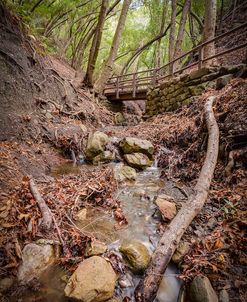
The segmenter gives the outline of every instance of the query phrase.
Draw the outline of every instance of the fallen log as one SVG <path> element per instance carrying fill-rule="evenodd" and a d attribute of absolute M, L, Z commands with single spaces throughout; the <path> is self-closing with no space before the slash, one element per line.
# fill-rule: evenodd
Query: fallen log
<path fill-rule="evenodd" d="M 44 200 L 40 194 L 33 179 L 30 176 L 29 183 L 30 191 L 37 202 L 41 212 L 42 216 L 42 226 L 45 231 L 49 231 L 52 227 L 53 223 L 53 219 L 52 214 L 49 208 Z"/>
<path fill-rule="evenodd" d="M 138 285 L 135 291 L 136 302 L 152 302 L 155 298 L 162 278 L 169 262 L 179 243 L 182 236 L 195 217 L 201 210 L 207 198 L 208 192 L 213 175 L 217 160 L 219 145 L 219 131 L 217 123 L 215 119 L 212 107 L 215 97 L 211 96 L 207 98 L 204 109 L 205 113 L 205 118 L 209 135 L 208 137 L 207 154 L 196 185 L 194 189 L 194 193 L 190 196 L 187 201 L 182 207 L 176 216 L 172 221 L 162 236 L 154 253 L 151 259 L 148 267 L 143 278 Z"/>

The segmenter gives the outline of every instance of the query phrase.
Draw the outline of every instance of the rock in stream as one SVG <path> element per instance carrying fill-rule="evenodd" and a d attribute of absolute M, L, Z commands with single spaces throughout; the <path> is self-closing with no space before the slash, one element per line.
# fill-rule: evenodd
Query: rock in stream
<path fill-rule="evenodd" d="M 124 256 L 129 264 L 131 269 L 136 273 L 143 273 L 147 267 L 148 264 L 150 259 L 150 255 L 148 250 L 145 245 L 140 242 L 136 240 L 132 240 L 128 241 L 126 239 L 120 247 L 120 251 Z"/>
<path fill-rule="evenodd" d="M 78 267 L 70 278 L 67 285 L 65 289 L 65 294 L 67 297 L 75 299 L 84 302 L 98 302 L 105 301 L 113 297 L 114 290 L 116 283 L 117 277 L 110 263 L 103 258 L 98 256 L 94 256 L 87 259 L 80 263 Z"/>

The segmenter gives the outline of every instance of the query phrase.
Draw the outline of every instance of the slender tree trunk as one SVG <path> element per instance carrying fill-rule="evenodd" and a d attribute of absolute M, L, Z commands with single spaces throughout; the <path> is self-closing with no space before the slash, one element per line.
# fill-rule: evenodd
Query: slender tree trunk
<path fill-rule="evenodd" d="M 211 96 L 206 101 L 204 110 L 207 127 L 209 133 L 207 151 L 206 157 L 196 185 L 194 189 L 194 194 L 192 194 L 169 225 L 162 236 L 145 273 L 144 279 L 141 280 L 135 291 L 136 301 L 141 302 L 151 302 L 155 299 L 161 280 L 169 262 L 179 243 L 184 233 L 194 218 L 201 210 L 207 198 L 208 192 L 213 176 L 217 160 L 219 145 L 219 131 L 212 107 L 215 97 Z"/>
<path fill-rule="evenodd" d="M 80 41 L 77 47 L 76 48 L 76 55 L 75 53 L 76 58 L 73 59 L 71 64 L 73 65 L 71 66 L 78 68 L 83 65 L 82 64 L 82 63 L 84 56 L 85 51 L 91 39 L 95 33 L 96 29 L 96 27 L 93 23 L 93 26 L 90 27 L 90 31 L 88 31 L 86 35 L 80 39 Z M 120 2 L 120 0 L 116 0 L 109 8 L 106 15 L 108 16 L 106 19 L 106 20 L 111 17 L 110 13 L 113 11 Z M 89 20 L 88 24 L 95 20 L 93 18 Z"/>
<path fill-rule="evenodd" d="M 161 41 L 161 39 L 160 38 L 157 42 L 156 47 L 156 58 L 155 66 L 156 68 L 160 68 L 163 63 L 162 58 Z M 168 0 L 163 0 L 163 5 L 162 16 L 160 28 L 159 35 L 161 35 L 164 31 L 165 24 L 167 13 L 167 6 Z"/>
<path fill-rule="evenodd" d="M 41 3 L 45 0 L 38 0 L 32 8 L 31 7 L 30 13 L 33 13 L 36 8 L 41 4 L 43 4 Z"/>
<path fill-rule="evenodd" d="M 124 0 L 121 12 L 116 30 L 114 36 L 112 44 L 109 55 L 103 67 L 98 79 L 95 84 L 94 87 L 96 91 L 101 92 L 102 92 L 110 76 L 111 78 L 114 61 L 116 57 L 120 42 L 124 28 L 127 15 L 129 7 L 131 3 L 131 0 Z"/>
<path fill-rule="evenodd" d="M 221 32 L 222 24 L 223 15 L 224 5 L 224 0 L 221 0 L 220 12 L 220 16 L 219 29 Z"/>
<path fill-rule="evenodd" d="M 233 8 L 232 13 L 232 22 L 234 20 L 237 3 L 237 0 L 234 0 Z"/>
<path fill-rule="evenodd" d="M 171 23 L 169 39 L 169 61 L 172 61 L 174 54 L 175 39 L 176 23 L 176 0 L 172 0 L 171 3 L 172 7 L 171 18 Z M 170 71 L 171 73 L 171 70 Z"/>
<path fill-rule="evenodd" d="M 96 29 L 92 43 L 89 56 L 86 74 L 85 80 L 86 82 L 89 86 L 93 86 L 93 74 L 95 69 L 95 65 L 97 60 L 98 55 L 102 36 L 104 25 L 106 15 L 109 2 L 109 0 L 102 0 L 101 8 L 100 12 Z"/>
<path fill-rule="evenodd" d="M 155 42 L 164 37 L 167 33 L 171 26 L 171 23 L 169 23 L 169 24 L 166 28 L 163 33 L 158 35 L 151 40 L 146 43 L 142 46 L 137 49 L 136 50 L 134 53 L 128 60 L 122 69 L 121 74 L 122 76 L 125 73 L 128 68 L 133 62 L 137 56 L 139 56 L 142 51 L 143 51 Z M 183 11 L 181 10 L 177 12 L 176 16 L 177 16 Z"/>
<path fill-rule="evenodd" d="M 187 18 L 188 13 L 190 8 L 191 2 L 191 0 L 185 0 L 184 6 L 183 8 L 182 15 L 180 21 L 179 28 L 176 41 L 174 53 L 173 59 L 174 59 L 180 56 L 181 52 L 181 48 L 184 35 L 185 30 L 185 26 Z"/>
<path fill-rule="evenodd" d="M 205 18 L 204 27 L 203 38 L 203 42 L 205 42 L 215 37 L 216 20 L 217 6 L 217 0 L 206 0 L 205 3 Z M 204 46 L 204 58 L 208 58 L 214 55 L 215 55 L 215 43 L 213 42 Z M 204 66 L 209 66 L 211 65 L 216 61 L 212 59 L 204 62 Z"/>

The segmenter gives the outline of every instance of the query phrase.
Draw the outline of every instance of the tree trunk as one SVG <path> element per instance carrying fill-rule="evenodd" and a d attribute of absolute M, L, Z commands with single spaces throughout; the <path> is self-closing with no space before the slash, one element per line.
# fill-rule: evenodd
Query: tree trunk
<path fill-rule="evenodd" d="M 95 68 L 96 61 L 98 56 L 103 30 L 106 15 L 109 2 L 109 0 L 102 0 L 101 8 L 100 12 L 96 29 L 92 43 L 89 56 L 87 70 L 85 79 L 86 83 L 90 86 L 93 86 L 93 75 Z"/>
<path fill-rule="evenodd" d="M 76 55 L 76 58 L 73 58 L 72 61 L 72 67 L 74 67 L 77 69 L 79 69 L 81 67 L 85 51 L 88 45 L 88 44 L 95 33 L 96 29 L 96 26 L 93 24 L 87 34 L 86 34 L 84 38 L 83 36 L 80 40 L 77 47 L 76 48 L 76 52 L 80 52 L 79 53 L 74 55 Z M 109 8 L 106 15 L 107 15 L 109 19 L 110 15 L 110 14 L 120 2 L 120 0 L 116 0 Z M 94 21 L 94 18 L 93 18 L 87 23 Z"/>
<path fill-rule="evenodd" d="M 38 0 L 30 10 L 30 13 L 33 13 L 36 8 L 41 4 L 43 4 L 41 3 L 45 0 Z"/>
<path fill-rule="evenodd" d="M 184 4 L 184 5 L 181 18 L 180 21 L 179 28 L 176 41 L 174 53 L 173 59 L 175 59 L 181 55 L 181 48 L 184 35 L 185 30 L 185 26 L 187 18 L 188 13 L 190 8 L 191 2 L 191 0 L 186 0 Z"/>
<path fill-rule="evenodd" d="M 144 50 L 155 42 L 159 40 L 164 37 L 167 33 L 171 25 L 171 23 L 169 23 L 169 24 L 166 28 L 163 33 L 158 35 L 151 40 L 146 43 L 137 49 L 136 50 L 133 55 L 129 58 L 124 67 L 122 68 L 121 75 L 123 75 L 129 66 L 130 66 L 137 56 L 139 56 L 142 51 L 144 51 Z M 183 11 L 181 10 L 177 12 L 176 16 L 177 16 Z"/>
<path fill-rule="evenodd" d="M 205 18 L 203 36 L 203 42 L 205 42 L 215 37 L 216 20 L 217 4 L 217 0 L 206 0 L 205 3 Z M 204 46 L 204 52 L 203 56 L 205 59 L 215 55 L 215 43 L 213 42 Z M 212 65 L 215 61 L 214 59 L 210 59 L 210 60 L 205 61 L 203 65 L 208 66 Z"/>
<path fill-rule="evenodd" d="M 219 33 L 221 31 L 222 25 L 223 16 L 224 6 L 224 0 L 221 0 L 220 13 L 219 29 Z"/>
<path fill-rule="evenodd" d="M 155 66 L 156 68 L 160 68 L 163 63 L 162 58 L 161 44 L 161 40 L 160 38 L 157 42 L 156 47 L 156 51 Z M 159 35 L 161 35 L 164 31 L 165 24 L 167 13 L 167 6 L 168 0 L 163 0 L 163 5 L 162 16 L 160 28 Z"/>
<path fill-rule="evenodd" d="M 172 0 L 171 3 L 172 7 L 171 18 L 171 23 L 169 39 L 169 62 L 172 61 L 174 54 L 175 39 L 176 23 L 176 0 Z M 172 71 L 172 66 L 170 66 L 170 74 Z"/>
<path fill-rule="evenodd" d="M 114 36 L 112 44 L 109 55 L 103 67 L 98 79 L 95 84 L 94 87 L 96 91 L 101 92 L 102 92 L 109 78 L 111 77 L 112 73 L 113 64 L 116 57 L 120 42 L 121 38 L 124 28 L 127 15 L 129 7 L 131 3 L 131 0 L 124 0 L 121 12 L 116 30 Z"/>
<path fill-rule="evenodd" d="M 215 97 L 211 96 L 206 100 L 205 107 L 205 118 L 209 134 L 208 141 L 207 152 L 205 160 L 196 185 L 194 189 L 194 193 L 189 197 L 187 202 L 182 207 L 176 216 L 172 221 L 162 236 L 148 266 L 143 280 L 141 280 L 135 291 L 136 300 L 143 302 L 151 302 L 154 300 L 162 278 L 168 264 L 179 243 L 179 242 L 185 231 L 195 217 L 201 210 L 207 198 L 208 192 L 213 175 L 217 160 L 219 145 L 219 129 L 213 113 L 212 105 Z"/>

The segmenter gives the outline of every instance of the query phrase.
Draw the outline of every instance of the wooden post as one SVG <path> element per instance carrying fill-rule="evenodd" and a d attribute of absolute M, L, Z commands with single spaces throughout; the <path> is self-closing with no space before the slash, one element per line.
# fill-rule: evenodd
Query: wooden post
<path fill-rule="evenodd" d="M 156 84 L 156 80 L 157 70 L 155 69 L 153 70 L 152 81 L 152 85 L 155 85 Z"/>
<path fill-rule="evenodd" d="M 169 71 L 171 76 L 175 75 L 174 74 L 174 62 L 172 61 L 171 60 L 169 68 L 170 70 Z"/>
<path fill-rule="evenodd" d="M 116 99 L 119 99 L 119 77 L 117 77 L 116 88 Z"/>
<path fill-rule="evenodd" d="M 198 63 L 198 69 L 201 69 L 203 64 L 203 46 L 200 46 L 198 52 L 199 50 Z"/>
<path fill-rule="evenodd" d="M 136 96 L 137 85 L 136 78 L 136 73 L 134 73 L 133 76 L 133 98 L 137 97 Z"/>

